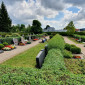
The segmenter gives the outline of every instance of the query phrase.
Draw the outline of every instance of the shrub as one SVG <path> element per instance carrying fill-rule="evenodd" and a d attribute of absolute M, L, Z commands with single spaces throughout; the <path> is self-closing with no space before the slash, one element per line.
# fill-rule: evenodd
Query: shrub
<path fill-rule="evenodd" d="M 63 56 L 60 49 L 52 49 L 50 50 L 49 50 L 44 62 L 43 67 L 40 69 L 44 70 L 48 70 L 57 72 L 58 69 L 59 73 L 61 71 L 65 71 L 66 68 L 65 65 L 63 58 Z"/>
<path fill-rule="evenodd" d="M 71 45 L 67 43 L 65 45 L 65 49 L 69 51 L 70 51 Z"/>
<path fill-rule="evenodd" d="M 81 49 L 80 48 L 75 46 L 76 47 L 71 47 L 70 51 L 73 53 L 80 54 L 81 53 Z"/>
<path fill-rule="evenodd" d="M 50 35 L 50 39 L 53 38 L 53 35 Z"/>
<path fill-rule="evenodd" d="M 65 44 L 64 40 L 62 36 L 58 34 L 56 34 L 53 38 L 49 40 L 48 45 L 48 50 L 52 49 L 53 48 L 63 50 L 65 46 Z"/>
<path fill-rule="evenodd" d="M 0 50 L 5 46 L 2 44 L 0 44 Z"/>
<path fill-rule="evenodd" d="M 73 56 L 71 52 L 66 50 L 63 51 L 63 56 L 66 58 L 72 58 Z"/>
<path fill-rule="evenodd" d="M 1 38 L 0 41 L 1 41 L 3 42 L 1 43 L 6 42 L 9 44 L 13 44 L 13 38 L 17 38 L 19 42 L 21 41 L 21 37 L 9 37 L 5 38 Z"/>
<path fill-rule="evenodd" d="M 4 47 L 5 46 L 9 44 L 6 42 L 3 43 Z"/>
<path fill-rule="evenodd" d="M 29 42 L 28 40 L 27 44 L 31 44 L 30 40 Z"/>

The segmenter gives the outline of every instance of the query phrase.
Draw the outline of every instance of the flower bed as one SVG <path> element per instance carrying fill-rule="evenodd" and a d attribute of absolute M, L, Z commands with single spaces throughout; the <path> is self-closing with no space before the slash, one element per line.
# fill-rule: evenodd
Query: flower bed
<path fill-rule="evenodd" d="M 12 49 L 8 47 L 4 47 L 3 50 L 6 51 L 10 51 Z"/>
<path fill-rule="evenodd" d="M 73 58 L 77 59 L 81 59 L 81 57 L 79 56 L 73 56 Z"/>
<path fill-rule="evenodd" d="M 24 46 L 26 44 L 21 42 L 19 44 L 20 46 Z"/>
<path fill-rule="evenodd" d="M 40 39 L 38 39 L 33 39 L 33 41 L 36 41 Z"/>

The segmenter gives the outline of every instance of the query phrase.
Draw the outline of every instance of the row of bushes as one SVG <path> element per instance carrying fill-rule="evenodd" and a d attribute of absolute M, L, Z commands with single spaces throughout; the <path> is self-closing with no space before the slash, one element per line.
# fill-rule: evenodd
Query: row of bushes
<path fill-rule="evenodd" d="M 13 39 L 14 37 L 8 37 L 6 38 L 0 38 L 0 41 L 1 43 L 6 42 L 9 44 L 13 44 Z M 19 42 L 21 41 L 21 37 L 15 37 L 16 38 L 17 38 Z"/>
<path fill-rule="evenodd" d="M 58 34 L 56 34 L 53 38 L 49 40 L 48 45 L 48 50 L 49 50 L 53 48 L 57 49 L 64 50 L 65 44 L 65 42 L 62 36 Z"/>
<path fill-rule="evenodd" d="M 74 34 L 73 37 L 79 39 L 81 39 L 82 42 L 85 42 L 85 35 L 82 35 Z"/>
<path fill-rule="evenodd" d="M 72 52 L 72 53 L 79 54 L 81 53 L 81 49 L 78 47 L 74 45 L 71 45 L 67 43 L 65 45 L 65 49 Z"/>

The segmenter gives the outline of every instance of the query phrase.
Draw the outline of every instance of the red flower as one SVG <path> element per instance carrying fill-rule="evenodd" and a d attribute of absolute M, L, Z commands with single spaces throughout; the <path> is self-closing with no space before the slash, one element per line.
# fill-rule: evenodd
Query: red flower
<path fill-rule="evenodd" d="M 39 40 L 37 39 L 33 39 L 33 41 Z"/>
<path fill-rule="evenodd" d="M 81 57 L 79 56 L 74 56 L 74 58 L 78 58 L 81 59 Z"/>

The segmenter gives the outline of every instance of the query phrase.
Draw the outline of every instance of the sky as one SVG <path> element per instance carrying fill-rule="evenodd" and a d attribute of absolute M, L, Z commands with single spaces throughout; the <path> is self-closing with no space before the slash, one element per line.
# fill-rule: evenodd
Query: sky
<path fill-rule="evenodd" d="M 56 30 L 61 29 L 62 29 L 71 21 L 73 21 L 75 26 L 77 29 L 84 28 L 85 28 L 85 7 L 84 3 L 85 5 L 85 0 L 0 0 L 0 5 L 2 2 L 3 1 L 6 6 L 7 10 L 9 15 L 12 20 L 12 24 L 14 25 L 21 24 L 25 24 L 27 27 L 29 24 L 32 25 L 32 21 L 35 19 L 40 21 L 42 24 L 42 28 L 44 28 L 47 26 L 45 25 L 50 25 L 50 26 L 55 28 Z"/>

